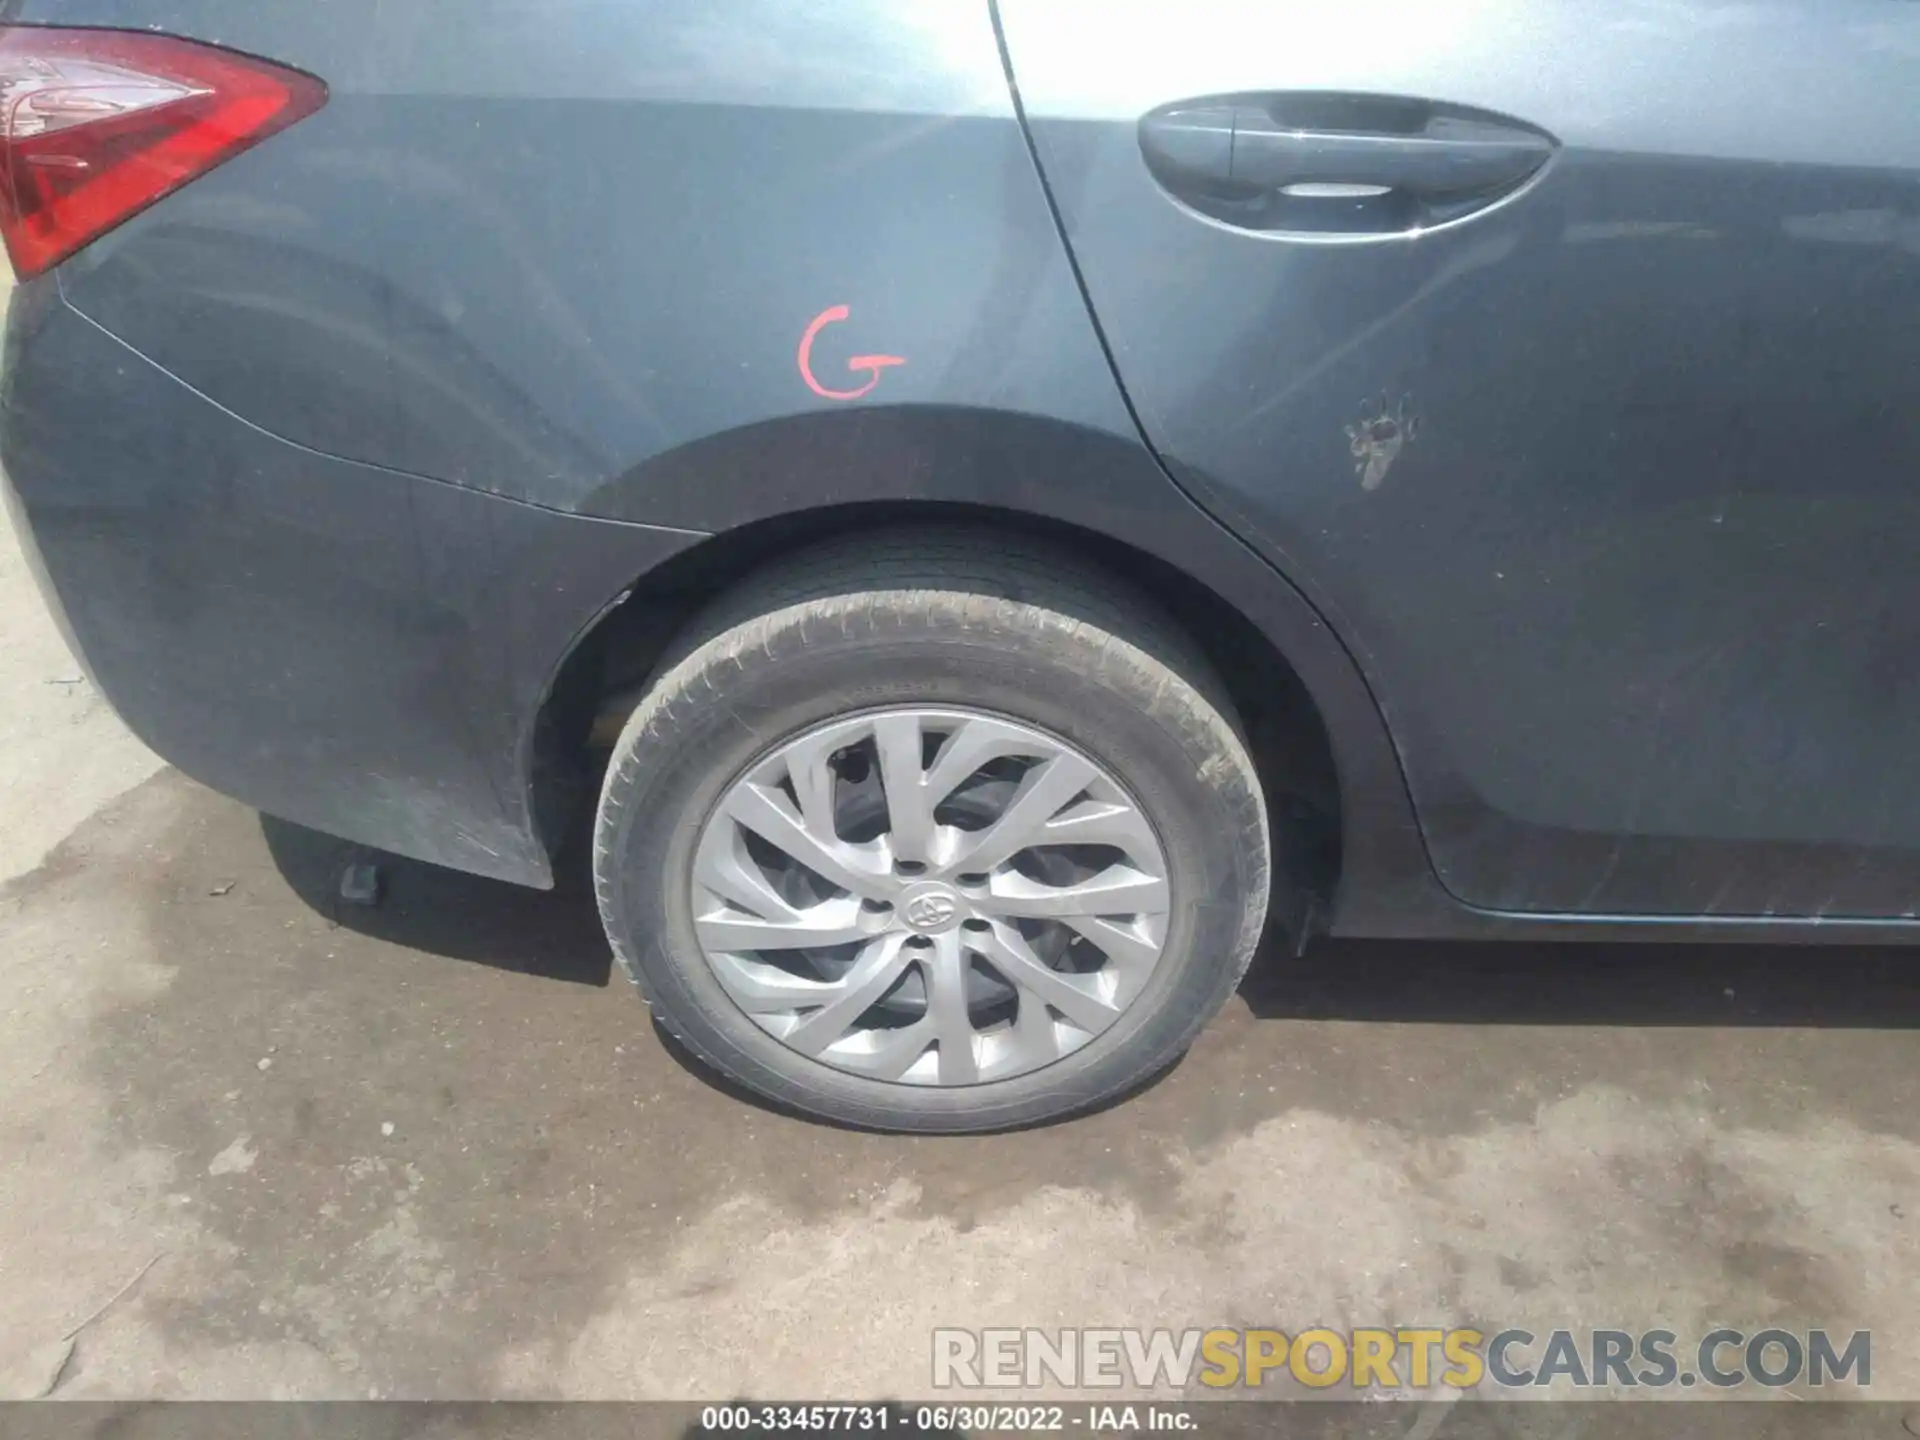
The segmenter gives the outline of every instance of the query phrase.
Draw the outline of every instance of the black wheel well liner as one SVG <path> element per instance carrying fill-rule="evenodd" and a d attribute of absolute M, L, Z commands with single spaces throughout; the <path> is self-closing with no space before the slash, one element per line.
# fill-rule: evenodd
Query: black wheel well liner
<path fill-rule="evenodd" d="M 867 529 L 902 526 L 980 529 L 1000 525 L 1047 540 L 1122 578 L 1153 597 L 1182 626 L 1219 672 L 1242 719 L 1268 800 L 1276 847 L 1321 912 L 1330 905 L 1338 877 L 1342 811 L 1340 776 L 1327 726 L 1317 702 L 1285 654 L 1238 608 L 1182 569 L 1123 540 L 1055 518 L 958 501 L 858 501 L 756 520 L 701 541 L 639 578 L 624 602 L 612 608 L 578 641 L 556 675 L 536 729 L 535 791 L 581 769 L 594 750 L 590 738 L 606 704 L 636 698 L 665 647 L 695 610 L 770 561 L 819 539 Z M 553 818 L 568 808 L 536 793 L 536 813 Z"/>
<path fill-rule="evenodd" d="M 1333 900 L 1304 891 L 1303 908 L 1320 910 L 1337 933 L 1433 936 L 1457 931 L 1473 919 L 1440 885 L 1421 835 L 1402 761 L 1380 703 L 1353 651 L 1302 591 L 1311 575 L 1286 575 L 1196 503 L 1136 438 L 1048 416 L 971 407 L 905 404 L 788 415 L 722 431 L 655 457 L 581 497 L 578 514 L 704 535 L 638 576 L 624 600 L 587 621 L 555 671 L 521 751 L 537 828 L 550 854 L 571 830 L 568 808 L 587 798 L 586 739 L 604 697 L 637 686 L 692 609 L 768 560 L 817 538 L 863 526 L 986 522 L 1046 535 L 1156 594 L 1221 669 L 1250 729 L 1268 791 L 1296 797 L 1307 811 L 1302 870 L 1320 869 Z M 1294 836 L 1275 834 L 1275 865 L 1287 866 Z"/>

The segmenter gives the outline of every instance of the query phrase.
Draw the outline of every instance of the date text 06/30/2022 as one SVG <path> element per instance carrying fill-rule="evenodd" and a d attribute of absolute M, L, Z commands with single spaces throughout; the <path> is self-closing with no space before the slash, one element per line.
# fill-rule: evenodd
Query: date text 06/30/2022
<path fill-rule="evenodd" d="M 1190 1409 L 1153 1404 L 1065 1405 L 1055 1403 L 1009 1404 L 965 1402 L 908 1407 L 889 1404 L 761 1404 L 739 1403 L 705 1406 L 700 1414 L 700 1434 L 745 1433 L 759 1435 L 789 1432 L 898 1433 L 928 1435 L 997 1433 L 1032 1434 L 1079 1429 L 1094 1433 L 1189 1432 L 1199 1430 L 1199 1418 Z"/>

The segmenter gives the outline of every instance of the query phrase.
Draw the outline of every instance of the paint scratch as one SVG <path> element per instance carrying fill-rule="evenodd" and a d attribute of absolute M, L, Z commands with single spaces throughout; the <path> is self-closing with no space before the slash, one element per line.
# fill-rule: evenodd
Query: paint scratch
<path fill-rule="evenodd" d="M 1384 393 L 1377 401 L 1369 400 L 1363 404 L 1359 421 L 1345 428 L 1362 490 L 1371 491 L 1378 488 L 1404 447 L 1418 435 L 1420 417 L 1410 412 L 1411 397 L 1403 395 L 1391 409 Z"/>

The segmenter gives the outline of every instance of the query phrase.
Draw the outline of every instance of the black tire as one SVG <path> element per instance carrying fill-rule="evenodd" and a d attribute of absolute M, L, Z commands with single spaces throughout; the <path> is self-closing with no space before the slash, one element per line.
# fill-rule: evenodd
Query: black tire
<path fill-rule="evenodd" d="M 1174 1062 L 1231 994 L 1253 956 L 1269 893 L 1269 844 L 1262 790 L 1222 685 L 1189 641 L 1149 600 L 1060 550 L 998 532 L 863 533 L 800 553 L 745 583 L 701 614 L 671 648 L 616 745 L 600 797 L 594 853 L 597 901 L 614 951 L 663 1026 L 695 1056 L 742 1085 L 784 1106 L 855 1126 L 922 1132 L 986 1131 L 1052 1119 L 1101 1104 Z M 718 983 L 694 935 L 690 875 L 695 839 L 722 793 L 757 757 L 810 724 L 894 704 L 960 704 L 998 713 L 1065 738 L 1125 783 L 1160 836 L 1172 889 L 1165 947 L 1145 989 L 1112 1027 L 1062 1060 L 1022 1075 L 956 1088 L 893 1083 L 844 1072 L 791 1050 L 753 1023 Z"/>

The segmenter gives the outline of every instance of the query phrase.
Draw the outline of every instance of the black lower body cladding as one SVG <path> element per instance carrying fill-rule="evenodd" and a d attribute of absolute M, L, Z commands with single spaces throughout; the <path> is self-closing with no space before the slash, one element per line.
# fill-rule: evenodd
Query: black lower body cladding
<path fill-rule="evenodd" d="M 543 694 L 574 639 L 634 578 L 701 537 L 691 533 L 567 515 L 318 453 L 273 438 L 209 402 L 63 304 L 52 278 L 15 291 L 0 441 L 9 487 L 50 605 L 103 693 L 134 732 L 164 758 L 204 783 L 275 815 L 398 853 L 524 884 L 550 884 L 548 851 L 536 829 L 530 783 L 532 732 Z"/>

